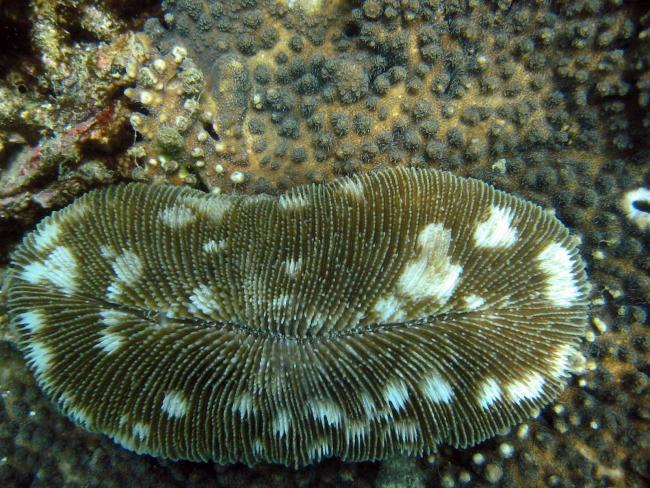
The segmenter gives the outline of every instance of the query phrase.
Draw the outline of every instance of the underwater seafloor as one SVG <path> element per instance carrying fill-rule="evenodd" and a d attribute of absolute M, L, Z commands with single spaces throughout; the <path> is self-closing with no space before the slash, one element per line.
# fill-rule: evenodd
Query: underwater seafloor
<path fill-rule="evenodd" d="M 493 439 L 463 451 L 441 446 L 438 453 L 414 464 L 400 460 L 381 463 L 344 463 L 335 459 L 297 470 L 269 464 L 252 467 L 165 461 L 128 452 L 101 435 L 87 433 L 62 416 L 38 388 L 7 326 L 6 306 L 0 305 L 0 486 L 260 486 L 391 486 L 478 486 L 641 487 L 650 484 L 650 239 L 650 7 L 644 2 L 616 0 L 517 1 L 439 0 L 243 0 L 224 2 L 205 0 L 96 0 L 0 1 L 0 267 L 3 284 L 10 253 L 39 220 L 88 190 L 122 181 L 166 182 L 214 192 L 279 193 L 291 187 L 390 166 L 432 167 L 479 179 L 548 208 L 578 236 L 592 286 L 590 327 L 580 350 L 586 359 L 559 398 L 536 417 Z"/>

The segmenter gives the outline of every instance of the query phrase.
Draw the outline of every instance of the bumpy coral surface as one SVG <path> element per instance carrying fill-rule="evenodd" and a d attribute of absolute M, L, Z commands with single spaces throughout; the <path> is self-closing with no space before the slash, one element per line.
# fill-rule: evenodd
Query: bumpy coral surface
<path fill-rule="evenodd" d="M 338 174 L 362 171 L 382 164 L 430 165 L 469 173 L 479 167 L 500 172 L 515 169 L 532 158 L 593 160 L 593 153 L 632 149 L 637 143 L 629 132 L 632 123 L 623 101 L 630 94 L 631 84 L 621 76 L 633 59 L 617 47 L 634 36 L 634 28 L 623 10 L 610 9 L 596 25 L 592 17 L 600 11 L 595 5 L 561 6 L 555 12 L 533 5 L 492 5 L 480 2 L 411 2 L 404 5 L 371 1 L 356 9 L 346 2 L 328 2 L 302 9 L 299 2 L 216 2 L 193 0 L 163 2 L 168 28 L 150 29 L 163 54 L 182 47 L 202 73 L 195 96 L 203 110 L 181 153 L 181 175 L 187 167 L 206 187 L 251 192 L 273 192 L 306 182 L 329 180 Z M 174 120 L 160 113 L 182 112 L 183 103 L 162 97 L 151 124 L 155 127 L 173 127 Z M 160 152 L 153 148 L 142 154 L 143 161 L 153 161 Z"/>

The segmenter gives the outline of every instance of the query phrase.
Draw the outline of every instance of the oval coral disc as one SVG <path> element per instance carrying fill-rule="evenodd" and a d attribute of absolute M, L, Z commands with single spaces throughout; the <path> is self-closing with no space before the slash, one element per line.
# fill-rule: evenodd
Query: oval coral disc
<path fill-rule="evenodd" d="M 560 392 L 585 325 L 587 283 L 582 262 L 565 226 L 535 205 L 501 192 L 484 183 L 438 171 L 395 169 L 294 190 L 278 198 L 212 195 L 185 188 L 131 184 L 91 192 L 40 223 L 13 255 L 13 279 L 9 289 L 10 315 L 22 347 L 41 386 L 69 417 L 90 430 L 103 432 L 128 449 L 166 458 L 253 464 L 262 461 L 302 466 L 333 455 L 352 461 L 379 459 L 401 452 L 416 455 L 431 453 L 439 443 L 470 446 L 525 418 Z"/>

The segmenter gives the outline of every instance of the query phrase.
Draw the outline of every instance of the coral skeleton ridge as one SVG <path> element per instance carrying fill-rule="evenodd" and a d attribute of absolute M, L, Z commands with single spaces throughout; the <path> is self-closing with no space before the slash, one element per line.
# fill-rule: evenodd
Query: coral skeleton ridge
<path fill-rule="evenodd" d="M 433 453 L 439 443 L 470 447 L 527 418 L 561 392 L 586 324 L 588 283 L 577 248 L 566 227 L 539 207 L 478 181 L 432 170 L 389 169 L 319 185 L 299 187 L 279 197 L 215 195 L 184 187 L 130 184 L 93 191 L 43 220 L 14 253 L 8 297 L 10 321 L 39 384 L 68 416 L 88 430 L 104 433 L 128 449 L 164 458 L 253 464 L 264 461 L 301 467 L 331 456 L 350 461 L 381 459 L 397 454 L 420 455 Z"/>

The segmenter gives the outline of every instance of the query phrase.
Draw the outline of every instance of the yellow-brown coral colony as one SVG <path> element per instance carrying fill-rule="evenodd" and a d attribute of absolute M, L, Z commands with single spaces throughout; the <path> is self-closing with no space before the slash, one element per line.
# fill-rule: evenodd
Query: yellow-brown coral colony
<path fill-rule="evenodd" d="M 481 183 L 430 170 L 384 170 L 365 177 L 345 178 L 327 185 L 297 188 L 279 197 L 211 195 L 189 189 L 132 185 L 93 192 L 44 220 L 17 251 L 13 263 L 15 278 L 9 288 L 9 312 L 21 345 L 40 384 L 72 419 L 89 429 L 105 433 L 129 449 L 169 458 L 254 464 L 263 461 L 302 466 L 332 456 L 354 461 L 381 459 L 400 453 L 419 455 L 432 453 L 440 442 L 468 447 L 526 418 L 560 391 L 586 324 L 586 279 L 582 262 L 566 229 L 540 208 Z"/>

